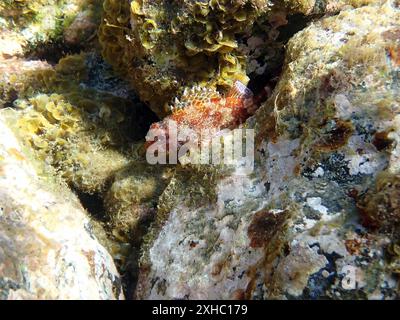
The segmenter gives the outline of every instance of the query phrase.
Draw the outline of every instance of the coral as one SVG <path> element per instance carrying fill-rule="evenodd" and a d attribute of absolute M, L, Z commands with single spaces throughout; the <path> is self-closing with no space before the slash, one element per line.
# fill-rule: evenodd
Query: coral
<path fill-rule="evenodd" d="M 211 88 L 230 88 L 237 79 L 247 84 L 248 80 L 246 75 L 244 62 L 245 58 L 238 53 L 236 37 L 246 32 L 258 17 L 269 10 L 268 3 L 260 0 L 232 1 L 163 1 L 124 1 L 105 0 L 104 5 L 104 21 L 100 27 L 99 38 L 103 48 L 103 56 L 121 72 L 127 75 L 143 101 L 149 102 L 151 107 L 161 117 L 168 113 L 165 104 L 180 93 L 183 87 L 206 84 Z"/>

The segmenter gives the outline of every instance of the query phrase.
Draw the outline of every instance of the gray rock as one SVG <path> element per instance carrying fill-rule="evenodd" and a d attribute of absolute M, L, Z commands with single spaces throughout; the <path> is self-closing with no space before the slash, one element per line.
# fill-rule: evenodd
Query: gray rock
<path fill-rule="evenodd" d="M 342 299 L 349 298 L 390 299 L 398 297 L 398 284 L 389 260 L 384 256 L 389 244 L 397 242 L 398 233 L 387 233 L 382 230 L 367 229 L 357 208 L 366 191 L 375 187 L 376 180 L 383 170 L 391 175 L 397 175 L 399 170 L 397 139 L 399 130 L 397 114 L 400 108 L 399 93 L 399 61 L 390 50 L 399 50 L 396 36 L 400 29 L 400 10 L 394 1 L 387 1 L 382 5 L 372 5 L 361 8 L 344 10 L 339 15 L 321 19 L 294 36 L 288 44 L 283 74 L 272 96 L 248 124 L 256 128 L 257 158 L 255 172 L 247 176 L 232 173 L 217 181 L 215 188 L 216 200 L 206 204 L 187 205 L 192 189 L 202 185 L 202 180 L 172 181 L 174 185 L 166 190 L 165 199 L 176 185 L 182 191 L 173 193 L 179 198 L 171 208 L 142 261 L 137 297 L 148 299 L 238 299 L 243 298 L 316 299 L 321 298 Z M 377 132 L 388 132 L 388 138 L 378 140 Z"/>

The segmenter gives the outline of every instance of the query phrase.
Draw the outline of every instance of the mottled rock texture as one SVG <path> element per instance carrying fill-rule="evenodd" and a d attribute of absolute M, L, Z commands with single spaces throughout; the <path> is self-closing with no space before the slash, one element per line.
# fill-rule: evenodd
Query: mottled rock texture
<path fill-rule="evenodd" d="M 159 0 L 155 1 L 139 0 L 104 0 L 104 15 L 99 31 L 99 37 L 104 58 L 111 63 L 118 72 L 128 78 L 144 103 L 148 103 L 154 112 L 163 118 L 168 112 L 167 105 L 176 97 L 181 95 L 184 88 L 196 85 L 203 85 L 223 91 L 230 88 L 237 79 L 247 84 L 250 75 L 256 70 L 259 75 L 271 68 L 279 59 L 287 35 L 280 29 L 289 23 L 293 15 L 312 18 L 317 15 L 328 13 L 336 13 L 343 8 L 381 2 L 377 0 L 365 1 L 351 0 L 331 1 L 309 0 L 287 0 L 283 1 L 251 0 L 230 1 L 226 0 L 187 0 L 171 1 Z M 293 28 L 298 29 L 297 22 L 293 22 Z"/>
<path fill-rule="evenodd" d="M 5 0 L 0 5 L 0 109 L 0 148 L 0 298 L 93 299 L 122 298 L 121 284 L 111 258 L 115 261 L 123 276 L 123 286 L 129 298 L 154 299 L 398 299 L 400 265 L 399 140 L 400 9 L 398 1 L 373 0 L 193 1 L 106 0 L 99 35 L 103 56 L 113 65 L 114 71 L 94 52 L 65 56 L 70 46 L 90 48 L 99 18 L 98 1 L 79 0 L 63 1 L 44 0 L 19 1 Z M 159 120 L 140 103 L 130 87 L 162 118 L 168 114 L 168 106 L 176 98 L 185 100 L 185 87 L 204 86 L 222 96 L 236 80 L 249 81 L 260 109 L 242 126 L 256 131 L 256 161 L 253 174 L 245 174 L 240 164 L 227 167 L 181 165 L 177 166 L 150 166 L 144 159 L 143 137 L 151 123 Z M 67 187 L 75 191 L 97 220 L 90 223 L 77 198 Z M 36 61 L 25 57 L 28 51 L 49 61 Z M 38 54 L 42 47 L 47 54 Z M 130 81 L 125 83 L 116 74 Z"/>
<path fill-rule="evenodd" d="M 11 30 L 25 40 L 24 47 L 24 51 L 34 51 L 39 44 L 41 47 L 57 43 L 64 42 L 69 45 L 84 45 L 91 37 L 95 36 L 97 27 L 100 21 L 102 0 L 5 0 L 0 3 L 0 30 Z"/>
<path fill-rule="evenodd" d="M 244 56 L 238 55 L 236 37 L 244 34 L 258 17 L 269 9 L 268 2 L 257 0 L 233 1 L 166 1 L 162 0 L 152 1 L 123 1 L 105 0 L 104 5 L 104 19 L 99 31 L 99 38 L 103 48 L 103 55 L 119 71 L 129 78 L 143 101 L 148 102 L 158 115 L 165 116 L 168 111 L 164 105 L 181 92 L 182 87 L 197 84 L 206 84 L 210 86 L 229 87 L 235 80 L 248 81 L 244 67 Z"/>
<path fill-rule="evenodd" d="M 160 199 L 157 227 L 141 260 L 141 271 L 136 296 L 145 299 L 240 299 L 247 298 L 316 299 L 320 298 L 343 299 L 350 298 L 389 299 L 398 297 L 398 200 L 398 151 L 397 142 L 399 130 L 397 113 L 400 107 L 399 94 L 399 48 L 400 12 L 397 1 L 376 2 L 358 9 L 350 7 L 335 16 L 322 18 L 295 35 L 288 43 L 283 72 L 272 96 L 247 123 L 256 130 L 257 158 L 255 172 L 250 175 L 239 175 L 239 166 L 206 186 L 207 174 L 192 174 L 192 180 L 183 175 L 174 177 Z M 200 195 L 199 200 L 193 201 L 194 194 Z"/>
<path fill-rule="evenodd" d="M 16 56 L 0 59 L 0 70 L 4 71 L 0 79 L 0 109 L 5 108 L 4 112 L 13 112 L 13 127 L 18 133 L 18 138 L 21 143 L 39 163 L 46 164 L 51 170 L 49 174 L 64 182 L 79 196 L 82 203 L 98 220 L 94 220 L 93 232 L 107 249 L 123 273 L 126 261 L 131 252 L 131 243 L 139 242 L 149 222 L 153 219 L 158 196 L 163 190 L 168 179 L 168 173 L 164 177 L 162 168 L 150 166 L 143 159 L 138 159 L 137 150 L 142 145 L 138 141 L 144 136 L 154 116 L 139 102 L 126 83 L 113 75 L 111 68 L 95 52 L 76 55 L 67 55 L 54 66 L 44 61 L 31 60 Z"/>
<path fill-rule="evenodd" d="M 76 196 L 58 179 L 50 175 L 52 171 L 43 164 L 33 159 L 31 153 L 22 146 L 17 137 L 10 128 L 15 120 L 13 110 L 2 110 L 0 116 L 0 299 L 123 299 L 119 275 L 109 254 L 93 235 L 91 223 Z"/>

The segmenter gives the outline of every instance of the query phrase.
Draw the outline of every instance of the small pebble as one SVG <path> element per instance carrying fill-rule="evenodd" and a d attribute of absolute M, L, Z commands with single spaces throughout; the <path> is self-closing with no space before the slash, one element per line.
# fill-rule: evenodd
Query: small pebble
<path fill-rule="evenodd" d="M 328 278 L 330 274 L 327 270 L 323 270 L 322 273 L 322 275 L 324 278 Z"/>

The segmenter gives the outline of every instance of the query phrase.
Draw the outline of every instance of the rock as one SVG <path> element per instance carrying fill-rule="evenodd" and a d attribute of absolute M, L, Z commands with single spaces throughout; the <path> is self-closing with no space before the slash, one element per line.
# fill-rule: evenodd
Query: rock
<path fill-rule="evenodd" d="M 284 4 L 287 9 L 291 14 L 296 13 L 300 13 L 306 15 L 318 14 L 327 13 L 334 13 L 344 9 L 353 7 L 355 8 L 367 5 L 380 4 L 384 3 L 384 0 L 329 0 L 325 1 L 319 0 L 283 0 Z"/>
<path fill-rule="evenodd" d="M 291 33 L 279 28 L 288 25 L 288 29 L 298 30 L 299 25 L 303 26 L 316 15 L 328 13 L 336 13 L 347 7 L 364 5 L 370 3 L 379 3 L 379 0 L 358 1 L 354 0 L 329 1 L 313 0 L 299 0 L 269 1 L 261 0 L 219 1 L 209 0 L 205 1 L 187 0 L 179 2 L 160 0 L 155 1 L 139 0 L 121 2 L 109 0 L 104 0 L 104 17 L 99 30 L 99 36 L 103 57 L 114 66 L 115 70 L 127 78 L 143 102 L 147 103 L 159 117 L 165 117 L 169 111 L 167 107 L 176 97 L 180 97 L 186 88 L 190 88 L 197 85 L 224 91 L 228 90 L 237 80 L 247 84 L 251 77 L 266 75 L 279 69 L 284 44 Z M 293 15 L 302 16 L 304 21 L 292 19 Z"/>
<path fill-rule="evenodd" d="M 24 51 L 35 52 L 35 49 L 44 50 L 44 48 L 62 40 L 65 31 L 68 44 L 82 45 L 82 43 L 72 43 L 78 35 L 80 40 L 85 41 L 95 30 L 100 21 L 102 0 L 24 0 L 16 1 L 12 0 L 0 2 L 0 29 L 11 30 L 15 30 L 25 42 L 24 47 Z"/>
<path fill-rule="evenodd" d="M 38 60 L 28 60 L 14 56 L 6 59 L 0 59 L 0 109 L 6 106 L 11 106 L 18 97 L 19 93 L 24 90 L 25 86 L 22 75 L 32 72 L 38 72 L 42 70 L 49 70 L 51 67 L 47 62 Z"/>
<path fill-rule="evenodd" d="M 319 299 L 373 298 L 392 299 L 399 296 L 397 279 L 399 250 L 394 246 L 399 240 L 399 234 L 387 230 L 388 222 L 377 230 L 364 223 L 359 207 L 369 207 L 369 217 L 380 200 L 392 213 L 384 216 L 398 223 L 397 201 L 390 201 L 390 195 L 398 195 L 397 178 L 386 179 L 383 184 L 375 179 L 384 172 L 391 177 L 398 175 L 398 148 L 396 143 L 399 130 L 396 114 L 400 109 L 399 88 L 398 33 L 400 29 L 400 12 L 397 1 L 374 2 L 359 9 L 349 8 L 337 15 L 314 22 L 289 40 L 282 76 L 271 97 L 246 124 L 256 132 L 256 165 L 252 175 L 240 175 L 240 166 L 211 180 L 205 172 L 198 174 L 192 170 L 191 177 L 175 175 L 160 199 L 157 222 L 153 227 L 142 258 L 136 297 L 146 299 L 238 299 L 242 298 Z M 380 219 L 385 211 L 383 207 L 374 219 Z M 391 248 L 392 261 L 386 257 L 387 249 Z M 372 187 L 380 193 L 368 192 Z"/>
<path fill-rule="evenodd" d="M 146 233 L 148 224 L 153 221 L 156 210 L 158 198 L 165 188 L 169 181 L 169 174 L 168 169 L 163 170 L 156 166 L 152 166 L 146 163 L 135 162 L 134 164 L 123 169 L 117 172 L 114 177 L 111 185 L 104 196 L 104 203 L 106 215 L 109 220 L 109 225 L 113 228 L 115 236 L 126 241 L 140 242 L 144 233 Z"/>
<path fill-rule="evenodd" d="M 13 57 L 20 56 L 23 54 L 24 40 L 19 34 L 9 31 L 0 31 L 0 60 L 2 60 L 7 59 Z"/>
<path fill-rule="evenodd" d="M 93 13 L 89 10 L 81 12 L 76 16 L 74 20 L 69 26 L 65 28 L 64 33 L 63 31 L 64 41 L 69 45 L 73 45 L 78 46 L 87 41 L 92 37 L 96 35 L 97 27 L 97 22 L 93 15 Z"/>
<path fill-rule="evenodd" d="M 276 281 L 283 286 L 283 290 L 286 291 L 288 295 L 295 296 L 300 296 L 306 287 L 310 276 L 316 273 L 327 265 L 328 261 L 324 255 L 318 254 L 318 250 L 316 247 L 312 248 L 306 244 L 296 244 L 291 249 L 290 254 L 283 259 L 277 266 L 274 277 L 274 281 Z"/>
<path fill-rule="evenodd" d="M 102 52 L 105 59 L 111 63 L 119 73 L 124 74 L 130 81 L 142 100 L 150 105 L 154 112 L 162 118 L 168 113 L 166 106 L 173 98 L 182 93 L 184 87 L 198 84 L 228 88 L 237 80 L 244 82 L 248 81 L 243 64 L 245 59 L 235 50 L 238 46 L 236 38 L 245 33 L 259 16 L 270 9 L 267 1 L 251 0 L 224 2 L 212 1 L 202 2 L 189 0 L 178 3 L 164 0 L 150 1 L 127 1 L 122 3 L 110 0 L 104 0 L 104 19 L 99 30 L 99 39 L 103 49 Z"/>
<path fill-rule="evenodd" d="M 32 72 L 49 69 L 51 68 L 47 62 L 38 60 L 30 60 L 23 57 L 26 44 L 26 40 L 21 35 L 14 31 L 0 30 L 0 108 L 12 105 L 13 102 L 18 96 L 25 86 L 23 75 Z"/>
<path fill-rule="evenodd" d="M 0 112 L 0 298 L 107 299 L 122 298 L 120 281 L 110 255 L 119 266 L 128 298 L 139 275 L 134 298 L 149 299 L 398 299 L 400 264 L 399 143 L 399 2 L 379 0 L 191 1 L 185 0 L 180 7 L 170 1 L 104 1 L 104 15 L 99 34 L 104 56 L 130 83 L 123 82 L 94 52 L 67 56 L 58 62 L 64 44 L 79 48 L 92 39 L 99 19 L 99 0 L 35 1 L 9 1 L 0 5 L 0 107 L 14 107 Z M 256 144 L 254 171 L 249 175 L 240 163 L 229 166 L 152 166 L 144 161 L 142 139 L 150 123 L 157 121 L 153 113 L 146 113 L 130 87 L 161 117 L 166 116 L 171 99 L 185 97 L 185 88 L 198 87 L 204 92 L 217 92 L 220 99 L 237 79 L 246 84 L 251 77 L 251 88 L 264 93 L 254 99 L 263 106 L 243 126 L 255 130 Z M 34 53 L 55 63 L 27 60 L 24 53 L 44 47 L 44 54 Z M 83 204 L 99 219 L 91 223 L 78 200 L 65 185 L 75 188 Z M 54 52 L 45 46 L 62 44 Z M 200 109 L 194 118 L 203 119 Z"/>
<path fill-rule="evenodd" d="M 92 233 L 90 221 L 75 195 L 59 180 L 50 175 L 52 171 L 43 164 L 33 159 L 30 151 L 21 145 L 17 136 L 11 130 L 8 122 L 12 121 L 14 111 L 5 109 L 0 112 L 0 241 L 0 299 L 123 299 L 120 279 L 111 257 L 107 251 L 101 246 Z"/>

